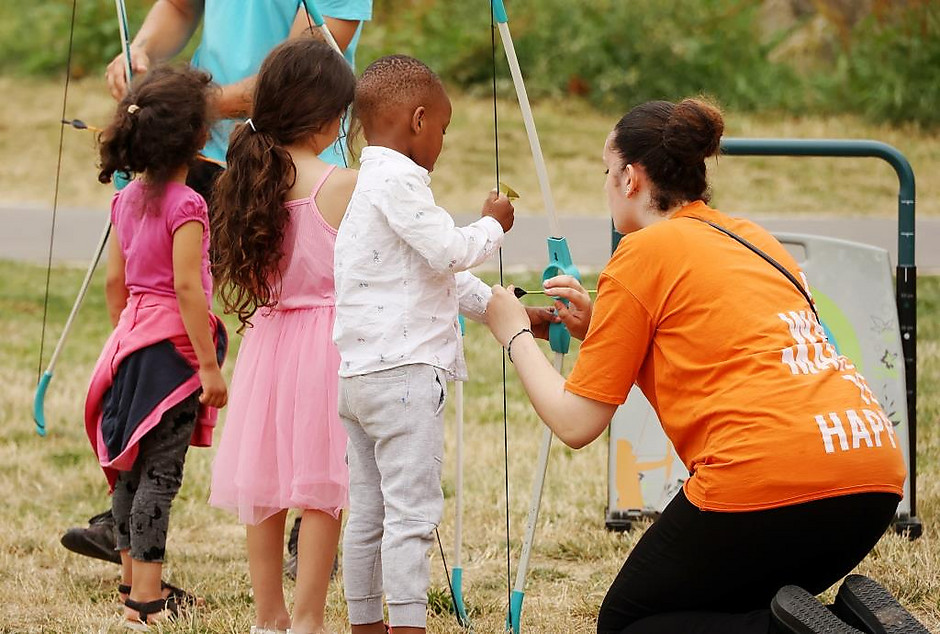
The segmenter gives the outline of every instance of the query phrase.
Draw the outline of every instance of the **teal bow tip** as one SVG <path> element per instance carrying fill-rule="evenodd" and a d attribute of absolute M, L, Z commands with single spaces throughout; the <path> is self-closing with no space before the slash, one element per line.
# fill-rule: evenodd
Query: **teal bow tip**
<path fill-rule="evenodd" d="M 510 602 L 509 613 L 507 617 L 506 628 L 506 632 L 512 632 L 515 634 L 520 634 L 521 613 L 524 596 L 524 591 L 514 590 L 511 595 Z"/>
<path fill-rule="evenodd" d="M 42 437 L 46 437 L 46 423 L 44 413 L 44 405 L 45 395 L 52 377 L 51 372 L 47 371 L 42 376 L 38 384 L 34 399 L 33 416 L 37 434 Z"/>
<path fill-rule="evenodd" d="M 468 628 L 470 624 L 462 594 L 462 568 L 456 567 L 452 569 L 452 578 L 451 582 L 454 601 L 455 602 L 454 609 L 461 627 Z"/>
<path fill-rule="evenodd" d="M 497 23 L 508 23 L 508 16 L 503 0 L 492 0 L 492 8 L 494 17 Z"/>

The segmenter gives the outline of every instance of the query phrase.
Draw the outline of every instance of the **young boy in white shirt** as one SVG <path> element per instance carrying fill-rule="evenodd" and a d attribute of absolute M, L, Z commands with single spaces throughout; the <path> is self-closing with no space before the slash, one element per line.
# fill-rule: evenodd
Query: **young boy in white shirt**
<path fill-rule="evenodd" d="M 447 211 L 436 205 L 428 183 L 451 117 L 451 105 L 441 81 L 426 65 L 411 57 L 397 55 L 380 58 L 365 70 L 358 84 L 354 108 L 369 144 L 362 151 L 358 181 L 335 243 L 336 318 L 333 337 L 340 353 L 339 412 L 349 435 L 350 505 L 343 546 L 343 576 L 352 634 L 383 634 L 383 589 L 388 606 L 389 622 L 396 634 L 425 632 L 429 567 L 428 552 L 443 511 L 441 472 L 443 453 L 443 415 L 447 381 L 467 378 L 457 312 L 483 322 L 491 288 L 467 271 L 494 253 L 513 223 L 513 208 L 506 196 L 490 193 L 484 204 L 480 221 L 458 228 Z M 542 325 L 552 320 L 550 309 L 530 309 L 533 324 Z"/>

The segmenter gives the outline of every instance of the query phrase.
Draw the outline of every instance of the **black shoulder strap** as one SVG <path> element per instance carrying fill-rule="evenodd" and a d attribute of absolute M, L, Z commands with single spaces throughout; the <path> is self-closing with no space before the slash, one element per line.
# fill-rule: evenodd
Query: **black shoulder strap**
<path fill-rule="evenodd" d="M 810 297 L 801 283 L 794 277 L 792 273 L 769 255 L 742 237 L 738 235 L 718 224 L 705 219 L 693 216 L 687 217 L 698 220 L 711 226 L 737 241 L 758 255 L 774 267 L 786 277 L 797 289 L 804 297 L 816 317 L 817 321 L 820 321 L 816 308 Z"/>

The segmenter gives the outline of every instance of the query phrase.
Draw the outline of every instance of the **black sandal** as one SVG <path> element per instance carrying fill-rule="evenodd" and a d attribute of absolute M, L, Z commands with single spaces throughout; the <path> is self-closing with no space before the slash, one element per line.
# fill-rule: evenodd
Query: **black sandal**
<path fill-rule="evenodd" d="M 194 607 L 204 605 L 205 601 L 201 598 L 194 595 L 180 588 L 161 581 L 161 590 L 167 592 L 166 599 L 174 598 L 179 606 L 185 608 Z M 131 592 L 132 586 L 127 584 L 118 584 L 118 590 L 119 594 L 125 595 L 129 598 Z"/>
<path fill-rule="evenodd" d="M 179 607 L 184 609 L 204 605 L 206 600 L 173 585 L 161 581 L 161 589 L 168 592 L 167 598 L 174 598 Z"/>
<path fill-rule="evenodd" d="M 166 612 L 168 613 L 165 617 L 158 620 L 172 620 L 179 615 L 180 608 L 175 597 L 171 595 L 170 597 L 147 602 L 139 602 L 128 598 L 124 604 L 127 608 L 137 611 L 139 617 L 136 621 L 125 617 L 124 625 L 129 629 L 140 631 L 149 631 L 150 617 Z"/>

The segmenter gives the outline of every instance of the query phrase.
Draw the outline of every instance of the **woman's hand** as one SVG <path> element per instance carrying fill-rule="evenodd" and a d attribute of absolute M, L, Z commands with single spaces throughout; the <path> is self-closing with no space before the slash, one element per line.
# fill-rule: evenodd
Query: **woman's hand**
<path fill-rule="evenodd" d="M 590 323 L 592 312 L 592 301 L 589 294 L 575 277 L 568 275 L 561 275 L 546 280 L 543 285 L 547 295 L 568 300 L 570 304 L 566 305 L 561 301 L 556 300 L 555 306 L 560 321 L 565 324 L 573 337 L 583 340 L 587 333 Z"/>
<path fill-rule="evenodd" d="M 513 294 L 513 285 L 505 288 L 495 284 L 492 288 L 492 296 L 487 305 L 486 314 L 486 322 L 493 335 L 501 345 L 505 347 L 509 339 L 521 330 L 527 328 L 531 328 L 532 324 L 527 310 Z"/>
<path fill-rule="evenodd" d="M 219 366 L 215 365 L 214 367 L 200 368 L 199 372 L 199 376 L 203 391 L 199 398 L 200 403 L 206 406 L 218 408 L 224 407 L 227 402 L 227 388 Z"/>

